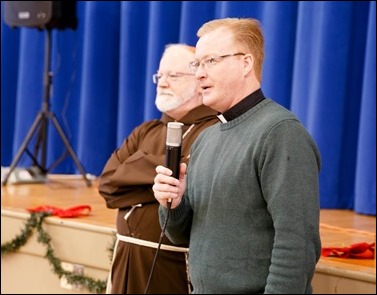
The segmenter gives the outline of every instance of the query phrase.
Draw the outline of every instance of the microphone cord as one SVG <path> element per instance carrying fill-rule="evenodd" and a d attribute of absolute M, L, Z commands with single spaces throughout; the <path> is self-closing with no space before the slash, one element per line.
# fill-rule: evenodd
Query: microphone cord
<path fill-rule="evenodd" d="M 155 266 L 159 252 L 162 242 L 163 237 L 164 237 L 168 221 L 170 215 L 171 207 L 172 202 L 167 202 L 167 214 L 166 219 L 162 228 L 159 240 L 158 245 L 154 258 L 149 276 L 146 287 L 144 293 L 145 294 L 147 294 L 151 280 Z"/>

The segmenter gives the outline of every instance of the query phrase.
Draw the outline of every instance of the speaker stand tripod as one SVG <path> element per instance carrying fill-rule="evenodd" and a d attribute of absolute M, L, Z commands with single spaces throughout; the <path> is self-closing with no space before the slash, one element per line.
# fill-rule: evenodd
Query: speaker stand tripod
<path fill-rule="evenodd" d="M 44 175 L 50 170 L 46 168 L 47 138 L 48 124 L 51 121 L 68 151 L 81 174 L 86 182 L 87 186 L 91 186 L 91 182 L 87 177 L 85 170 L 81 164 L 70 143 L 59 123 L 54 113 L 50 111 L 50 94 L 52 82 L 52 74 L 50 70 L 51 50 L 51 29 L 46 29 L 45 50 L 45 61 L 44 84 L 44 98 L 42 108 L 37 115 L 28 133 L 10 166 L 9 170 L 2 183 L 4 185 L 6 185 L 9 177 L 12 172 L 21 158 L 22 154 L 26 151 L 28 155 L 32 157 L 34 164 L 38 166 Z M 39 131 L 33 157 L 27 149 L 27 146 L 37 130 Z M 37 158 L 40 150 L 40 162 L 38 165 Z"/>

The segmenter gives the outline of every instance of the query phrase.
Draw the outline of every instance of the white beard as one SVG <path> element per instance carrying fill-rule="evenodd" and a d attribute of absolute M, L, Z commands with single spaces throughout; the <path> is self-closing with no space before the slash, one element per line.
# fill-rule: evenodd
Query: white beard
<path fill-rule="evenodd" d="M 155 102 L 156 106 L 160 112 L 164 112 L 172 110 L 178 108 L 184 101 L 175 96 L 171 94 L 159 94 L 161 95 L 157 95 Z"/>

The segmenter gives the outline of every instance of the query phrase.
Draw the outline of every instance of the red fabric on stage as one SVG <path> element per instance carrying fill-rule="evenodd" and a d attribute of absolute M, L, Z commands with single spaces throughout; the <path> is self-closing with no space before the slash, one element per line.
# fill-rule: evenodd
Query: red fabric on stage
<path fill-rule="evenodd" d="M 91 211 L 91 207 L 88 205 L 79 205 L 66 209 L 62 209 L 57 207 L 46 205 L 42 205 L 44 206 L 40 206 L 33 208 L 26 209 L 31 213 L 40 212 L 51 213 L 49 214 L 53 216 L 57 216 L 63 218 L 72 218 L 82 216 L 88 216 Z"/>
<path fill-rule="evenodd" d="M 321 255 L 325 257 L 333 257 L 346 258 L 369 259 L 373 259 L 375 254 L 375 243 L 368 243 L 363 242 L 359 243 L 353 244 L 347 247 L 324 247 L 323 246 Z"/>

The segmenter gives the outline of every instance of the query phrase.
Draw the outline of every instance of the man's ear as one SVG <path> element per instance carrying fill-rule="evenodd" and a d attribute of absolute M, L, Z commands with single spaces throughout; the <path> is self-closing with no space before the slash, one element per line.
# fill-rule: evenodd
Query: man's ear
<path fill-rule="evenodd" d="M 244 57 L 244 70 L 245 74 L 248 74 L 251 70 L 252 72 L 252 70 L 254 66 L 254 57 L 250 54 L 246 54 Z"/>

